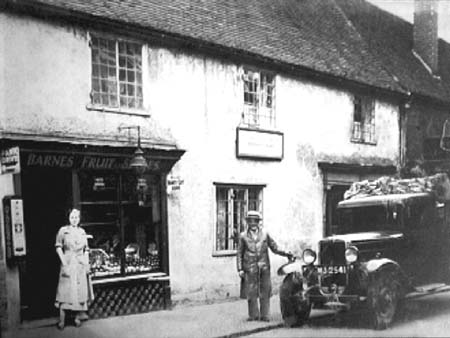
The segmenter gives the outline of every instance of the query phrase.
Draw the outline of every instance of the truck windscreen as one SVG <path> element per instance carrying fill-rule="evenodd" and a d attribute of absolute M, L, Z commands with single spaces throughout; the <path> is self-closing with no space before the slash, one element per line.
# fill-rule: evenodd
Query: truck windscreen
<path fill-rule="evenodd" d="M 338 234 L 345 234 L 350 233 L 372 231 L 395 230 L 399 229 L 400 217 L 397 211 L 390 211 L 388 207 L 384 205 L 379 205 L 375 206 L 369 206 L 338 209 L 339 221 L 338 230 Z"/>

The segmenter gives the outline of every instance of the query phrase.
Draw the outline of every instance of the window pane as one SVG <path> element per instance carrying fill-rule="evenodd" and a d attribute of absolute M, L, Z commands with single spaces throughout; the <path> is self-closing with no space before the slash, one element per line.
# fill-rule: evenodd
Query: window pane
<path fill-rule="evenodd" d="M 101 99 L 100 94 L 96 93 L 92 93 L 92 103 L 95 104 L 101 104 Z"/>
<path fill-rule="evenodd" d="M 354 100 L 354 116 L 353 118 L 354 122 L 362 122 L 362 104 L 361 99 L 360 97 L 356 97 Z"/>
<path fill-rule="evenodd" d="M 216 250 L 226 250 L 226 230 L 229 224 L 229 212 L 228 193 L 228 189 L 224 188 L 217 188 L 216 192 L 217 208 L 217 215 L 216 238 Z"/>
<path fill-rule="evenodd" d="M 119 74 L 119 80 L 122 81 L 126 81 L 126 71 L 124 69 L 120 69 Z"/>
<path fill-rule="evenodd" d="M 159 217 L 155 222 L 155 212 L 154 208 L 159 208 L 159 203 L 152 203 L 152 199 L 155 201 L 160 201 L 159 176 L 155 175 L 146 175 L 147 188 L 142 192 L 145 196 L 144 204 L 140 206 L 135 203 L 126 204 L 124 208 L 124 227 L 125 273 L 130 274 L 155 271 L 160 271 L 161 267 L 160 261 L 161 253 L 161 225 Z M 130 183 L 129 191 L 135 191 L 134 186 L 137 180 L 131 179 L 123 183 L 126 188 Z"/>
<path fill-rule="evenodd" d="M 86 233 L 94 237 L 89 241 L 90 251 L 90 264 L 93 277 L 100 277 L 120 274 L 120 233 L 117 221 L 118 219 L 118 212 L 115 193 L 117 186 L 117 178 L 113 175 L 98 175 L 92 172 L 79 172 L 81 215 L 81 226 L 85 229 Z"/>

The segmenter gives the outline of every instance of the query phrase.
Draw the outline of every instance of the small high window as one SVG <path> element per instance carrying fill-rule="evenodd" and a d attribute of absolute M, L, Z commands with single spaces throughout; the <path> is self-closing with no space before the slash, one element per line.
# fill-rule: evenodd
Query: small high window
<path fill-rule="evenodd" d="M 142 45 L 132 42 L 95 36 L 91 36 L 92 72 L 92 88 L 91 95 L 92 105 L 97 106 L 120 109 L 141 109 L 143 105 L 142 72 Z"/>
<path fill-rule="evenodd" d="M 269 73 L 248 70 L 244 70 L 243 78 L 244 86 L 244 109 L 242 117 L 243 123 L 245 125 L 252 128 L 260 128 L 271 129 L 275 128 L 275 111 L 274 107 L 275 93 L 275 77 Z"/>
<path fill-rule="evenodd" d="M 351 138 L 353 142 L 358 142 L 374 144 L 376 143 L 375 126 L 375 101 L 369 97 L 359 96 L 354 97 L 354 104 L 352 138 Z"/>

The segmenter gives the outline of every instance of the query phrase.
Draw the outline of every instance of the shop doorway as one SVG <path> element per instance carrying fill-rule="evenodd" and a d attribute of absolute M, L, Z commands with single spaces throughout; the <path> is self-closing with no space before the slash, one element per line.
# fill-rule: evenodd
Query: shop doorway
<path fill-rule="evenodd" d="M 26 227 L 27 253 L 25 262 L 21 268 L 21 294 L 22 316 L 26 319 L 35 319 L 53 316 L 57 314 L 54 304 L 59 271 L 59 261 L 55 251 L 55 239 L 58 229 L 63 225 L 67 224 L 67 213 L 71 206 L 72 200 L 72 173 L 68 170 L 45 168 L 26 168 L 22 174 L 22 194 L 24 202 L 24 214 Z"/>

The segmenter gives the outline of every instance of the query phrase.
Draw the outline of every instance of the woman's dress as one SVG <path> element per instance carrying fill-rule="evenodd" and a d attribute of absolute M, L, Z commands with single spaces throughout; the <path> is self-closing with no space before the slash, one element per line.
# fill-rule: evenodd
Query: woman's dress
<path fill-rule="evenodd" d="M 55 306 L 59 308 L 77 311 L 86 311 L 89 298 L 89 289 L 88 281 L 89 263 L 87 251 L 88 247 L 86 234 L 83 228 L 75 226 L 68 225 L 61 227 L 57 235 L 55 246 L 62 248 L 66 264 L 60 268 L 59 281 L 56 294 Z"/>

